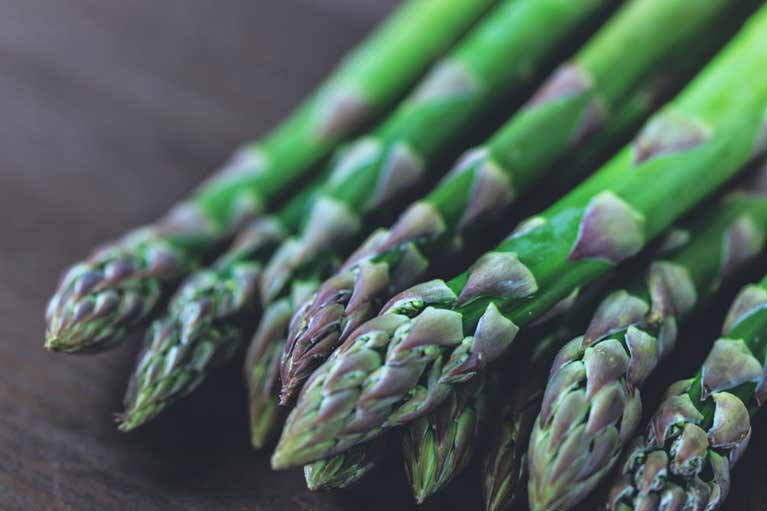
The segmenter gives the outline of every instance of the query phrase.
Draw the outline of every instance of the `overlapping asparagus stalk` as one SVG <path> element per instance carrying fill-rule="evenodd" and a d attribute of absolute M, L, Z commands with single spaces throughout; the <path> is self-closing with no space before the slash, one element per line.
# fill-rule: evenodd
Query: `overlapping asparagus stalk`
<path fill-rule="evenodd" d="M 281 308 L 298 305 L 290 300 L 291 286 L 317 286 L 335 270 L 327 261 L 347 255 L 346 249 L 371 229 L 364 224 L 370 216 L 414 188 L 429 175 L 442 170 L 434 164 L 476 128 L 476 122 L 505 103 L 509 96 L 530 82 L 569 37 L 604 5 L 607 0 L 517 0 L 504 3 L 494 11 L 426 77 L 421 84 L 378 129 L 360 139 L 347 148 L 334 165 L 334 174 L 310 213 L 311 220 L 299 235 L 286 241 L 267 267 L 261 285 L 261 301 Z M 288 389 L 293 388 L 294 372 L 304 375 L 303 367 L 290 365 L 282 372 Z M 288 333 L 286 328 L 281 336 L 284 341 Z M 263 327 L 274 332 L 276 327 Z"/>
<path fill-rule="evenodd" d="M 318 91 L 264 139 L 246 146 L 220 171 L 191 196 L 175 207 L 164 217 L 100 248 L 65 274 L 47 309 L 46 348 L 66 352 L 91 352 L 108 348 L 122 341 L 126 334 L 144 322 L 155 310 L 163 294 L 195 268 L 245 220 L 261 213 L 288 190 L 292 184 L 306 174 L 342 140 L 375 118 L 405 92 L 433 61 L 460 37 L 495 2 L 491 0 L 419 0 L 406 3 L 374 34 L 346 58 Z"/>
<path fill-rule="evenodd" d="M 715 18 L 724 12 L 728 2 L 720 0 L 702 2 L 696 1 L 637 0 L 628 4 L 570 61 L 560 67 L 526 106 L 483 145 L 468 152 L 435 190 L 409 208 L 389 231 L 377 231 L 344 265 L 339 273 L 325 282 L 311 302 L 301 306 L 293 319 L 282 371 L 284 401 L 302 385 L 306 377 L 360 324 L 374 315 L 383 303 L 397 291 L 415 283 L 425 274 L 432 262 L 460 242 L 462 233 L 481 224 L 490 215 L 499 213 L 518 196 L 527 192 L 568 154 L 586 151 L 579 170 L 571 169 L 571 175 L 590 171 L 595 152 L 591 150 L 612 127 L 629 128 L 620 124 L 623 105 L 632 92 L 652 85 L 650 76 L 664 60 L 667 67 L 678 67 L 698 52 L 678 52 L 679 47 L 689 47 L 703 36 L 708 40 Z M 632 57 L 628 60 L 618 48 L 632 48 Z M 607 135 L 620 136 L 624 134 L 620 129 Z"/>
<path fill-rule="evenodd" d="M 360 326 L 308 380 L 286 424 L 271 463 L 276 468 L 284 468 L 335 455 L 427 413 L 444 400 L 453 386 L 468 381 L 506 350 L 519 329 L 548 312 L 577 289 L 601 277 L 625 259 L 634 255 L 678 218 L 727 181 L 761 149 L 767 102 L 767 68 L 761 65 L 767 54 L 767 9 L 745 27 L 684 91 L 648 122 L 632 144 L 622 150 L 596 174 L 551 207 L 523 224 L 508 240 L 479 259 L 470 269 L 450 281 L 434 280 L 406 290 L 389 301 L 378 317 Z"/>
<path fill-rule="evenodd" d="M 614 511 L 657 509 L 680 511 L 690 509 L 714 511 L 721 507 L 730 490 L 732 469 L 747 447 L 751 436 L 751 418 L 767 400 L 767 372 L 765 365 L 767 342 L 767 277 L 760 282 L 745 287 L 732 304 L 724 324 L 722 337 L 715 342 L 697 376 L 672 385 L 662 403 L 650 421 L 645 434 L 635 440 L 621 469 L 619 477 L 610 493 L 607 509 Z"/>
<path fill-rule="evenodd" d="M 304 473 L 306 482 L 309 489 L 314 491 L 321 490 L 333 490 L 347 488 L 356 484 L 364 477 L 374 470 L 385 456 L 385 450 L 388 443 L 387 437 L 383 437 L 374 441 L 353 448 L 348 451 L 325 460 L 320 460 L 304 466 Z"/>
<path fill-rule="evenodd" d="M 414 498 L 420 504 L 446 486 L 458 474 L 464 469 L 473 456 L 475 443 L 480 431 L 486 425 L 491 389 L 495 382 L 483 375 L 460 386 L 433 412 L 420 417 L 407 426 L 403 439 L 403 459 L 406 472 Z"/>
<path fill-rule="evenodd" d="M 767 233 L 767 197 L 761 189 L 761 196 L 733 195 L 716 204 L 687 231 L 691 241 L 674 253 L 656 260 L 650 267 L 645 278 L 638 279 L 626 288 L 613 292 L 598 306 L 584 335 L 575 338 L 565 345 L 555 359 L 540 410 L 530 438 L 528 455 L 530 471 L 529 496 L 531 510 L 571 509 L 597 486 L 613 467 L 628 440 L 634 435 L 642 414 L 641 386 L 673 348 L 683 320 L 731 274 L 763 252 Z"/>
<path fill-rule="evenodd" d="M 174 402 L 191 392 L 202 383 L 211 367 L 229 360 L 239 347 L 247 329 L 246 316 L 256 313 L 256 303 L 252 298 L 257 288 L 264 266 L 279 244 L 290 234 L 296 231 L 321 182 L 319 178 L 294 196 L 278 213 L 254 220 L 239 234 L 232 245 L 211 267 L 195 272 L 182 284 L 169 304 L 167 314 L 153 322 L 146 334 L 145 344 L 131 378 L 124 401 L 125 412 L 119 416 L 121 430 L 129 431 L 145 423 L 160 413 Z"/>
<path fill-rule="evenodd" d="M 592 300 L 579 298 L 563 319 L 561 315 L 556 317 L 556 325 L 547 327 L 549 332 L 529 357 L 526 364 L 527 368 L 521 371 L 521 377 L 507 378 L 513 386 L 502 407 L 482 458 L 481 470 L 483 509 L 487 511 L 505 511 L 511 509 L 514 503 L 525 493 L 527 480 L 527 448 L 529 437 L 542 398 L 546 380 L 546 370 L 557 348 L 569 338 L 568 322 L 566 318 L 579 313 Z"/>

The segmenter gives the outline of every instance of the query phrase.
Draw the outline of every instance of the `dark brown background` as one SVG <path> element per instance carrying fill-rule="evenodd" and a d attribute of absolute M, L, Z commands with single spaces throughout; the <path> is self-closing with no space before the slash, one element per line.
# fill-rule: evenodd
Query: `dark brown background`
<path fill-rule="evenodd" d="M 3 0 L 0 4 L 0 511 L 64 510 L 299 510 L 414 509 L 398 463 L 391 464 L 358 489 L 341 495 L 312 494 L 305 489 L 300 471 L 275 474 L 268 469 L 267 456 L 249 450 L 243 390 L 235 367 L 219 372 L 201 392 L 137 434 L 123 435 L 116 432 L 110 413 L 117 411 L 137 343 L 107 354 L 81 358 L 50 355 L 42 350 L 43 307 L 60 271 L 96 243 L 156 216 L 188 190 L 242 141 L 266 131 L 318 82 L 343 51 L 362 37 L 391 7 L 393 0 L 160 0 Z M 767 446 L 767 422 L 760 420 L 750 452 L 738 468 L 728 511 L 765 509 L 767 467 L 761 462 Z M 689 335 L 688 343 L 702 345 L 677 356 L 656 387 L 686 373 L 701 357 L 722 315 L 722 307 L 715 307 L 702 317 L 700 334 Z M 475 467 L 425 509 L 479 509 Z"/>

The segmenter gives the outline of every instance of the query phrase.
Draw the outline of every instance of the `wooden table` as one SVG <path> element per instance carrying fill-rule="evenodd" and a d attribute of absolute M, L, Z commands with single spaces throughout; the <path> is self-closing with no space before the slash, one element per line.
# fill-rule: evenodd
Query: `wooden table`
<path fill-rule="evenodd" d="M 301 472 L 272 473 L 266 456 L 249 450 L 244 396 L 236 366 L 217 372 L 205 388 L 157 421 L 133 434 L 119 434 L 113 424 L 139 339 L 111 353 L 87 357 L 55 356 L 42 350 L 44 305 L 62 268 L 83 256 L 89 247 L 159 215 L 227 156 L 240 142 L 265 132 L 319 81 L 343 51 L 360 39 L 391 7 L 393 0 L 140 0 L 6 0 L 0 3 L 0 328 L 0 511 L 240 510 L 414 510 L 399 464 L 392 463 L 356 490 L 341 495 L 313 494 L 305 490 Z M 750 451 L 738 469 L 728 511 L 767 509 L 766 465 L 760 461 L 767 447 L 767 422 L 761 419 Z M 475 467 L 423 510 L 468 510 L 480 507 Z M 665 382 L 678 377 L 702 357 L 702 347 L 671 362 Z M 702 334 L 688 340 L 707 345 L 712 334 Z M 716 321 L 721 320 L 721 307 L 712 309 Z"/>

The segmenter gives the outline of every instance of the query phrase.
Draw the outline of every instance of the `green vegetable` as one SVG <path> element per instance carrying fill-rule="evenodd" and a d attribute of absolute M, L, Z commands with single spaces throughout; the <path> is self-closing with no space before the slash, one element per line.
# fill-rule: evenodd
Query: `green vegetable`
<path fill-rule="evenodd" d="M 764 367 L 767 350 L 767 276 L 760 283 L 747 286 L 740 293 L 731 307 L 724 325 L 722 337 L 716 341 L 697 376 L 672 385 L 660 407 L 650 421 L 645 435 L 635 439 L 610 493 L 607 508 L 612 511 L 623 511 L 658 508 L 661 502 L 666 510 L 703 509 L 713 511 L 720 508 L 728 495 L 731 484 L 731 471 L 747 447 L 751 434 L 751 418 L 767 400 L 767 386 Z"/>
<path fill-rule="evenodd" d="M 277 469 L 329 457 L 427 413 L 444 400 L 452 386 L 468 381 L 506 350 L 520 328 L 539 318 L 579 288 L 605 274 L 626 258 L 633 256 L 680 217 L 736 174 L 761 147 L 767 104 L 767 67 L 761 65 L 767 53 L 767 12 L 766 8 L 704 69 L 682 93 L 648 121 L 635 140 L 594 175 L 541 214 L 523 223 L 509 239 L 479 259 L 469 270 L 449 281 L 435 280 L 409 289 L 391 299 L 379 316 L 359 327 L 325 364 L 312 373 L 288 419 L 271 463 Z"/>
<path fill-rule="evenodd" d="M 715 20 L 727 9 L 727 0 L 699 1 L 636 0 L 626 5 L 571 60 L 562 65 L 525 106 L 482 145 L 468 152 L 445 179 L 428 196 L 412 205 L 389 231 L 377 231 L 343 267 L 340 273 L 324 282 L 311 302 L 299 307 L 292 325 L 282 369 L 283 402 L 299 389 L 307 377 L 358 325 L 372 317 L 393 294 L 419 281 L 433 263 L 460 243 L 463 234 L 479 227 L 492 215 L 499 216 L 515 198 L 526 194 L 560 163 L 571 167 L 557 170 L 558 175 L 569 183 L 593 170 L 602 147 L 613 147 L 612 140 L 624 140 L 637 126 L 637 119 L 643 120 L 654 103 L 651 99 L 668 86 L 669 67 L 679 74 L 679 69 L 700 60 L 701 51 L 683 52 L 678 47 L 700 46 L 699 38 L 708 37 Z M 630 60 L 625 57 L 624 48 L 632 48 Z"/>
<path fill-rule="evenodd" d="M 530 483 L 530 505 L 532 510 L 570 509 L 591 492 L 613 468 L 628 439 L 635 435 L 642 413 L 642 401 L 639 388 L 653 372 L 662 359 L 673 350 L 683 320 L 728 277 L 762 253 L 767 235 L 767 197 L 740 194 L 714 205 L 686 232 L 691 241 L 673 254 L 658 258 L 643 277 L 632 282 L 627 288 L 613 292 L 598 307 L 584 335 L 575 338 L 562 348 L 552 368 L 544 399 L 531 436 L 529 451 Z"/>
<path fill-rule="evenodd" d="M 406 3 L 378 30 L 346 58 L 315 94 L 265 138 L 247 146 L 237 153 L 230 163 L 191 196 L 176 206 L 164 217 L 100 248 L 66 272 L 47 309 L 46 347 L 51 350 L 76 353 L 103 350 L 119 343 L 154 312 L 163 297 L 179 280 L 192 271 L 247 219 L 260 214 L 286 193 L 342 140 L 377 117 L 407 91 L 424 70 L 466 31 L 493 4 L 493 0 L 419 0 Z"/>

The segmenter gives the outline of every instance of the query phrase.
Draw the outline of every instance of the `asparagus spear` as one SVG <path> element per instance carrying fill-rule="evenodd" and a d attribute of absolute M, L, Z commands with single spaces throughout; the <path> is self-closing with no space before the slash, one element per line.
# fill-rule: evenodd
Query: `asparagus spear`
<path fill-rule="evenodd" d="M 434 165 L 435 161 L 476 128 L 475 124 L 482 116 L 504 103 L 504 98 L 529 83 L 538 71 L 573 32 L 608 2 L 604 0 L 571 1 L 565 0 L 517 0 L 500 6 L 429 74 L 415 91 L 379 129 L 355 142 L 338 161 L 330 184 L 311 212 L 312 220 L 299 236 L 286 241 L 267 267 L 261 285 L 262 300 L 266 303 L 282 301 L 296 282 L 318 285 L 331 273 L 331 268 L 324 263 L 335 255 L 343 255 L 344 249 L 365 232 L 365 220 L 374 212 L 412 188 L 429 174 L 441 169 Z M 305 376 L 303 367 L 288 363 L 281 374 L 286 385 L 283 404 L 288 400 L 295 381 L 293 371 Z"/>
<path fill-rule="evenodd" d="M 265 263 L 282 240 L 297 229 L 312 197 L 316 195 L 319 182 L 314 182 L 300 191 L 277 213 L 251 222 L 236 239 L 230 248 L 211 267 L 196 272 L 186 279 L 170 302 L 166 316 L 154 321 L 147 331 L 144 346 L 130 380 L 124 402 L 125 412 L 118 417 L 121 431 L 129 431 L 149 421 L 173 403 L 191 392 L 203 382 L 210 368 L 228 361 L 237 350 L 244 335 L 245 324 L 244 317 L 255 312 L 253 297 Z"/>
<path fill-rule="evenodd" d="M 375 441 L 358 446 L 327 460 L 320 460 L 304 466 L 304 475 L 308 487 L 311 491 L 343 489 L 355 485 L 365 476 L 374 470 L 384 456 L 387 439 L 384 437 Z"/>
<path fill-rule="evenodd" d="M 732 304 L 724 324 L 722 337 L 715 342 L 697 376 L 671 385 L 666 397 L 648 424 L 646 433 L 635 440 L 608 499 L 607 509 L 614 511 L 657 509 L 680 511 L 687 509 L 702 509 L 713 511 L 720 508 L 729 493 L 731 470 L 747 447 L 751 434 L 750 420 L 767 399 L 767 372 L 764 368 L 767 342 L 767 276 L 762 281 L 745 287 Z"/>
<path fill-rule="evenodd" d="M 309 379 L 289 417 L 271 463 L 277 469 L 329 457 L 427 413 L 444 399 L 453 385 L 467 381 L 507 349 L 519 329 L 552 309 L 561 300 L 642 249 L 652 239 L 731 177 L 761 148 L 767 102 L 767 68 L 760 65 L 767 54 L 767 12 L 766 8 L 707 66 L 679 96 L 648 121 L 635 140 L 593 176 L 547 210 L 528 221 L 494 251 L 484 254 L 469 270 L 449 281 L 435 280 L 411 288 L 392 298 L 376 318 L 360 326 Z"/>
<path fill-rule="evenodd" d="M 643 410 L 639 387 L 653 372 L 659 362 L 673 350 L 681 320 L 685 319 L 704 298 L 714 293 L 723 281 L 762 252 L 767 234 L 767 196 L 728 196 L 721 204 L 714 205 L 689 231 L 692 241 L 672 256 L 662 258 L 651 265 L 646 276 L 611 294 L 598 306 L 584 335 L 575 338 L 562 348 L 553 365 L 543 401 L 530 438 L 528 455 L 530 471 L 529 497 L 531 510 L 570 509 L 591 492 L 614 466 L 627 440 L 635 434 Z"/>
<path fill-rule="evenodd" d="M 679 46 L 690 46 L 710 30 L 715 18 L 724 12 L 728 3 L 724 0 L 696 1 L 637 0 L 628 4 L 570 61 L 562 65 L 534 96 L 527 106 L 514 116 L 483 145 L 468 152 L 435 190 L 411 207 L 389 231 L 377 231 L 343 267 L 339 273 L 325 282 L 311 302 L 299 307 L 293 320 L 281 372 L 283 381 L 283 402 L 302 385 L 306 377 L 360 324 L 374 315 L 382 303 L 396 292 L 418 281 L 434 260 L 459 243 L 462 233 L 476 227 L 490 215 L 499 213 L 516 197 L 527 192 L 569 153 L 574 152 L 582 165 L 568 174 L 575 175 L 591 171 L 595 153 L 590 149 L 602 141 L 595 135 L 616 126 L 627 129 L 634 124 L 620 125 L 621 106 L 634 89 L 648 83 L 648 75 L 662 60 L 675 67 L 689 59 L 689 53 L 676 51 Z M 632 48 L 632 58 L 625 59 L 624 48 Z M 626 131 L 618 130 L 611 137 L 623 136 Z"/>
<path fill-rule="evenodd" d="M 332 150 L 342 140 L 376 117 L 406 91 L 429 64 L 454 42 L 493 4 L 493 0 L 421 0 L 406 3 L 385 24 L 344 60 L 318 91 L 264 139 L 246 146 L 217 174 L 162 218 L 102 247 L 66 272 L 48 306 L 46 344 L 47 349 L 65 352 L 92 352 L 114 346 L 152 314 L 164 293 L 191 271 L 247 218 L 258 215 Z"/>
<path fill-rule="evenodd" d="M 486 382 L 484 377 L 476 378 L 457 388 L 443 404 L 433 412 L 417 419 L 407 426 L 403 440 L 403 457 L 407 476 L 415 499 L 419 505 L 446 486 L 457 474 L 461 472 L 472 458 L 474 450 L 474 442 L 487 419 L 489 392 L 488 386 L 492 386 L 492 382 Z"/>

